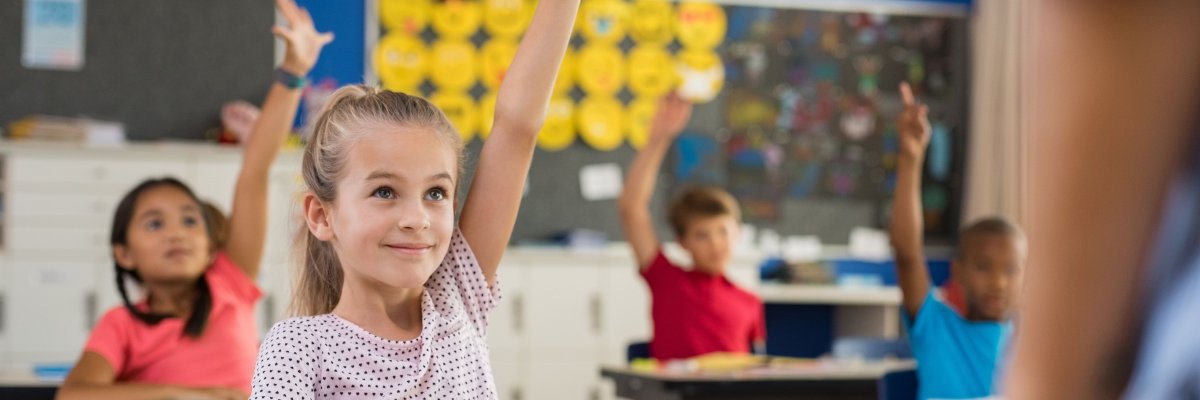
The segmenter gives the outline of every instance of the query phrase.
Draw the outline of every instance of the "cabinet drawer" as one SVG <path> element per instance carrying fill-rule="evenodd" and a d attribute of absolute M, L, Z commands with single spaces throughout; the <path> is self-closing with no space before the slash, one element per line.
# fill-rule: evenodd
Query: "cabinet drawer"
<path fill-rule="evenodd" d="M 68 228 L 54 228 L 24 227 L 11 230 L 12 235 L 8 239 L 7 246 L 15 252 L 30 251 L 34 252 L 61 251 L 83 252 L 105 254 L 109 251 L 109 227 L 104 224 L 92 227 Z"/>
<path fill-rule="evenodd" d="M 121 200 L 120 195 L 114 194 L 103 194 L 81 193 L 72 194 L 60 193 L 51 194 L 26 191 L 17 191 L 9 194 L 7 212 L 14 217 L 44 217 L 67 218 L 86 218 L 107 221 L 115 211 L 117 203 Z"/>
<path fill-rule="evenodd" d="M 29 157 L 8 157 L 9 178 L 15 187 L 30 185 L 67 184 L 114 185 L 116 190 L 126 190 L 142 180 L 153 177 L 171 176 L 184 180 L 190 179 L 190 169 L 186 161 L 152 160 L 133 160 L 113 158 L 73 159 L 71 158 L 46 156 Z"/>

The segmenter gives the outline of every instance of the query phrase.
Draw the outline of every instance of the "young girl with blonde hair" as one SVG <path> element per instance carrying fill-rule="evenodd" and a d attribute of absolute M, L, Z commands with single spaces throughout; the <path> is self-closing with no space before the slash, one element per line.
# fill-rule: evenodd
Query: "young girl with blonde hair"
<path fill-rule="evenodd" d="M 301 242 L 302 268 L 293 301 L 300 316 L 276 324 L 261 348 L 253 382 L 253 399 L 300 398 L 451 398 L 456 399 L 497 398 L 486 345 L 488 314 L 499 298 L 496 271 L 509 240 L 521 200 L 522 189 L 559 65 L 567 46 L 579 0 L 541 0 L 499 91 L 492 133 L 482 149 L 470 192 L 456 225 L 455 212 L 463 144 L 443 113 L 424 98 L 362 86 L 339 88 L 318 118 L 303 157 L 302 171 L 308 191 L 303 200 L 307 231 Z"/>

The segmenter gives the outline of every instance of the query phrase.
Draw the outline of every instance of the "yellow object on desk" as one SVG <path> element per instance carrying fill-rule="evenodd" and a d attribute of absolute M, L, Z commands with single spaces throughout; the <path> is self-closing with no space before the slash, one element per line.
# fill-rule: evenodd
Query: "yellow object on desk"
<path fill-rule="evenodd" d="M 739 353 L 711 353 L 691 358 L 667 361 L 663 362 L 650 358 L 641 358 L 633 360 L 630 364 L 630 370 L 642 372 L 650 372 L 665 371 L 677 373 L 723 373 L 743 371 L 758 368 L 784 368 L 807 367 L 816 365 L 821 361 L 816 359 L 785 357 L 758 355 Z"/>

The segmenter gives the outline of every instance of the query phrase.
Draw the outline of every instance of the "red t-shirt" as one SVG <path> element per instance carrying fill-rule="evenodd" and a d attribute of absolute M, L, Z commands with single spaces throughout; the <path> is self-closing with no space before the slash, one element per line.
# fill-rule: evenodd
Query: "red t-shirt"
<path fill-rule="evenodd" d="M 215 261 L 205 273 L 203 278 L 208 280 L 212 301 L 212 308 L 204 331 L 199 338 L 186 337 L 183 333 L 185 318 L 167 318 L 154 325 L 149 325 L 138 320 L 123 306 L 114 307 L 102 317 L 92 332 L 84 350 L 104 356 L 116 373 L 118 382 L 177 385 L 203 387 L 223 387 L 239 389 L 249 393 L 258 349 L 254 310 L 254 304 L 261 295 L 259 288 L 223 253 L 218 253 Z M 146 307 L 144 300 L 135 306 Z"/>
<path fill-rule="evenodd" d="M 722 275 L 716 276 L 701 272 L 684 270 L 673 264 L 659 251 L 653 262 L 640 271 L 651 291 L 653 338 L 650 345 L 651 355 L 658 359 L 688 358 L 714 352 L 726 352 L 749 353 L 752 342 L 765 339 L 765 324 L 763 304 L 757 296 L 737 286 Z"/>

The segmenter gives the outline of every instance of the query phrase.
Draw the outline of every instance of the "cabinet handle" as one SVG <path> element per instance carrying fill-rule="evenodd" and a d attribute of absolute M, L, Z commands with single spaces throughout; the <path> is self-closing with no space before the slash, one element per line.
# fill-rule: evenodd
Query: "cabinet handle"
<path fill-rule="evenodd" d="M 94 328 L 96 321 L 98 301 L 98 297 L 93 290 L 84 296 L 85 326 L 89 332 Z"/>
<path fill-rule="evenodd" d="M 275 297 L 271 294 L 267 294 L 263 300 L 264 310 L 264 317 L 263 326 L 265 330 L 269 331 L 273 325 L 275 314 Z"/>
<path fill-rule="evenodd" d="M 513 300 L 513 313 L 514 317 L 513 320 L 514 330 L 518 333 L 523 333 L 524 324 L 524 316 L 523 297 L 521 294 L 517 294 Z"/>
<path fill-rule="evenodd" d="M 602 319 L 602 308 L 601 299 L 599 294 L 593 294 L 591 298 L 590 310 L 593 333 L 599 335 L 603 328 Z"/>

